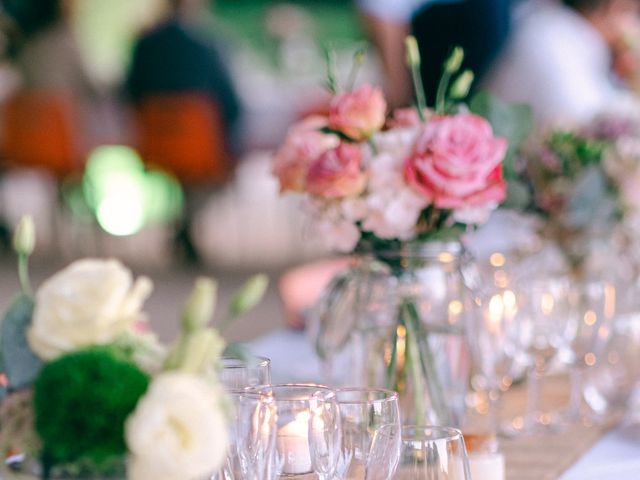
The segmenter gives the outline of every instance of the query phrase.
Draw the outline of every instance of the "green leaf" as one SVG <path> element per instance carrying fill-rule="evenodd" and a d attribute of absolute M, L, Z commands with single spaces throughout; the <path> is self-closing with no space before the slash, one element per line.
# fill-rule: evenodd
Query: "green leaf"
<path fill-rule="evenodd" d="M 28 295 L 20 294 L 11 304 L 4 317 L 0 326 L 0 366 L 5 373 L 11 389 L 16 389 L 31 386 L 42 367 L 42 362 L 33 352 L 27 343 L 26 332 L 31 322 L 34 305 L 33 299 Z"/>
<path fill-rule="evenodd" d="M 231 343 L 227 344 L 224 350 L 223 356 L 230 357 L 241 360 L 246 361 L 250 359 L 251 355 L 249 351 L 246 346 L 240 343 L 236 342 Z"/>
<path fill-rule="evenodd" d="M 495 135 L 507 138 L 509 145 L 504 162 L 504 176 L 509 180 L 516 177 L 515 164 L 515 156 L 521 144 L 528 136 L 533 126 L 533 116 L 531 106 L 524 104 L 512 104 L 506 103 L 486 92 L 480 92 L 471 100 L 469 107 L 472 112 L 485 118 L 491 123 Z"/>
<path fill-rule="evenodd" d="M 532 200 L 530 191 L 527 187 L 525 183 L 518 179 L 509 179 L 506 199 L 500 207 L 517 210 L 524 210 L 531 205 Z"/>

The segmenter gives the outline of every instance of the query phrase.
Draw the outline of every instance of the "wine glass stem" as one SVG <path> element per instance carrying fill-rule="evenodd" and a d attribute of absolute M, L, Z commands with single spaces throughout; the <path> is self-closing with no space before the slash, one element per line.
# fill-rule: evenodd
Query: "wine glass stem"
<path fill-rule="evenodd" d="M 529 369 L 527 395 L 527 419 L 537 422 L 540 413 L 539 396 L 540 379 L 544 371 L 537 359 Z"/>
<path fill-rule="evenodd" d="M 577 365 L 573 364 L 570 368 L 570 397 L 569 410 L 568 412 L 571 418 L 578 418 L 581 414 L 582 399 L 583 379 L 583 370 Z"/>

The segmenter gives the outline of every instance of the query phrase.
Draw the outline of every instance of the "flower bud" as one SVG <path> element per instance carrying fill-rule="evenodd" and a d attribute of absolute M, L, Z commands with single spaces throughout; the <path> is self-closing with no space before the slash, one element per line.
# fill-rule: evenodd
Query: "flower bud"
<path fill-rule="evenodd" d="M 451 74 L 457 72 L 460 68 L 464 59 L 464 50 L 460 47 L 455 47 L 445 63 L 445 72 Z"/>
<path fill-rule="evenodd" d="M 14 249 L 18 255 L 29 256 L 33 252 L 35 245 L 35 228 L 33 220 L 30 215 L 25 215 L 20 220 L 15 230 L 13 241 Z"/>
<path fill-rule="evenodd" d="M 419 66 L 421 61 L 420 56 L 419 50 L 416 38 L 410 35 L 405 38 L 406 58 L 407 64 L 411 67 L 415 67 Z"/>
<path fill-rule="evenodd" d="M 450 91 L 450 97 L 454 99 L 461 99 L 465 98 L 468 94 L 470 90 L 472 84 L 474 80 L 474 73 L 470 70 L 466 70 L 461 74 L 459 75 L 453 84 Z"/>
<path fill-rule="evenodd" d="M 187 333 L 202 329 L 208 324 L 213 315 L 215 307 L 217 291 L 217 284 L 212 278 L 201 277 L 196 280 L 193 289 L 185 305 L 182 322 L 183 331 Z"/>
<path fill-rule="evenodd" d="M 230 313 L 234 318 L 247 312 L 256 306 L 262 298 L 268 285 L 268 277 L 264 274 L 256 274 L 247 281 L 237 292 L 232 299 L 230 305 Z"/>
<path fill-rule="evenodd" d="M 186 338 L 182 356 L 178 361 L 178 367 L 180 370 L 197 374 L 205 374 L 214 367 L 216 361 L 222 353 L 225 345 L 224 341 L 220 336 L 217 331 L 210 328 L 206 328 L 201 331 L 196 332 Z"/>

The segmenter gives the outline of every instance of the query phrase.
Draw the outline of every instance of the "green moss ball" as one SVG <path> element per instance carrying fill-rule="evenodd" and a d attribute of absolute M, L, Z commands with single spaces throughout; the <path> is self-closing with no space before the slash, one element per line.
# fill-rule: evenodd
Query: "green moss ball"
<path fill-rule="evenodd" d="M 125 421 L 147 389 L 149 377 L 133 363 L 110 347 L 92 347 L 64 355 L 44 366 L 35 382 L 34 391 L 34 405 L 37 431 L 43 443 L 43 454 L 54 463 L 65 463 L 85 459 L 100 463 L 109 458 L 126 453 L 124 426 Z"/>

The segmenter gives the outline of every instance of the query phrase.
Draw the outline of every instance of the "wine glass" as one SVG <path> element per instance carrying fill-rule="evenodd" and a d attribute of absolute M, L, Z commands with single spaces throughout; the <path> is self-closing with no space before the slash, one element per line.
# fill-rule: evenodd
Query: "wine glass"
<path fill-rule="evenodd" d="M 498 417 L 502 396 L 510 387 L 522 368 L 523 356 L 519 348 L 521 307 L 520 292 L 514 285 L 505 283 L 500 286 L 486 287 L 479 291 L 475 299 L 476 307 L 468 327 L 470 336 L 473 340 L 470 345 L 476 368 L 471 383 L 473 398 L 468 395 L 467 404 L 471 407 L 460 426 L 466 434 L 473 432 L 475 436 L 483 432 L 493 437 L 501 428 Z M 473 418 L 470 418 L 469 412 L 474 412 Z M 472 401 L 473 405 L 468 404 Z"/>
<path fill-rule="evenodd" d="M 340 476 L 350 479 L 389 480 L 395 471 L 399 459 L 401 442 L 401 427 L 397 393 L 389 390 L 357 388 L 344 388 L 336 391 L 337 399 L 340 410 L 342 427 L 342 446 L 340 466 Z"/>
<path fill-rule="evenodd" d="M 557 423 L 549 412 L 543 412 L 540 407 L 539 400 L 539 392 L 540 380 L 544 376 L 551 361 L 555 359 L 559 352 L 567 346 L 566 330 L 570 322 L 573 311 L 570 279 L 566 276 L 543 276 L 529 279 L 520 288 L 522 303 L 520 307 L 523 311 L 520 321 L 520 347 L 529 359 L 528 371 L 527 412 L 521 429 L 522 433 L 533 433 L 537 431 L 544 431 L 551 427 L 557 427 Z"/>
<path fill-rule="evenodd" d="M 271 364 L 270 359 L 263 357 L 256 356 L 245 359 L 241 359 L 230 357 L 223 357 L 221 362 L 222 366 L 219 376 L 222 384 L 230 391 L 242 391 L 247 387 L 251 387 L 259 385 L 267 385 L 271 383 Z"/>
<path fill-rule="evenodd" d="M 397 480 L 471 480 L 467 455 L 462 433 L 458 430 L 452 428 L 425 426 L 403 426 L 402 431 L 402 447 L 399 466 L 393 478 Z"/>
<path fill-rule="evenodd" d="M 284 384 L 282 385 L 260 386 L 247 389 L 246 393 L 255 393 L 272 398 L 276 416 L 275 431 L 275 453 L 273 457 L 272 470 L 278 478 L 299 479 L 314 478 L 325 480 L 337 478 L 342 433 L 339 409 L 334 391 L 325 386 L 298 384 Z"/>
<path fill-rule="evenodd" d="M 613 321 L 616 314 L 616 289 L 612 282 L 600 279 L 588 279 L 575 284 L 573 300 L 575 304 L 575 310 L 567 329 L 568 351 L 568 362 L 570 366 L 570 377 L 571 389 L 568 409 L 565 415 L 565 420 L 571 423 L 580 422 L 590 423 L 595 417 L 595 412 L 584 399 L 585 377 L 590 369 L 603 360 L 603 356 L 613 327 Z"/>

